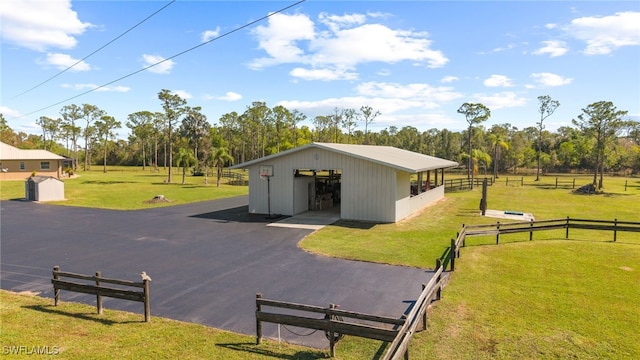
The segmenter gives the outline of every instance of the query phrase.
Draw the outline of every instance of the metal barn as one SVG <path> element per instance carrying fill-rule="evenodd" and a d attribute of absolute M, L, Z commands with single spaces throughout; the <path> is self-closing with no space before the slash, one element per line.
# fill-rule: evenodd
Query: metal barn
<path fill-rule="evenodd" d="M 293 215 L 308 211 L 338 211 L 341 219 L 381 222 L 396 222 L 444 197 L 444 170 L 458 165 L 459 163 L 388 146 L 354 145 L 326 143 L 313 143 L 233 166 L 232 169 L 247 169 L 249 173 L 249 213 Z"/>

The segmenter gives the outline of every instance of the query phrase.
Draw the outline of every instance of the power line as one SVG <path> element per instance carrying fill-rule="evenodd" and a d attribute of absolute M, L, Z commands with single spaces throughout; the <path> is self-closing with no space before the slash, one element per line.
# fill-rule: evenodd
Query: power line
<path fill-rule="evenodd" d="M 178 53 L 172 56 L 121 77 L 96 87 L 74 96 L 58 102 L 20 116 L 17 118 L 25 117 L 61 104 L 85 95 L 90 93 L 137 74 L 158 65 L 201 47 L 222 38 L 262 21 L 276 14 L 280 13 L 306 1 L 307 0 L 301 0 L 297 2 L 273 12 L 256 20 L 252 21 L 209 40 Z"/>
<path fill-rule="evenodd" d="M 19 94 L 16 95 L 11 99 L 19 97 L 43 85 L 51 80 L 55 78 L 79 64 L 85 60 L 98 52 L 114 42 L 131 31 L 175 2 L 177 0 L 171 0 L 170 2 L 133 26 L 121 34 L 104 45 L 83 58 L 79 60 L 70 66 L 61 71 L 49 78 L 27 90 Z"/>

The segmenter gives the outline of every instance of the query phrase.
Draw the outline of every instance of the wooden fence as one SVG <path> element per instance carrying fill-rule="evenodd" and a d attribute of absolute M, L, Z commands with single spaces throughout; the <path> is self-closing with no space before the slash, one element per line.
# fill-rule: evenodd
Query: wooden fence
<path fill-rule="evenodd" d="M 143 282 L 136 282 L 124 280 L 106 278 L 102 277 L 99 271 L 93 276 L 60 271 L 59 266 L 53 267 L 53 276 L 52 281 L 55 296 L 53 305 L 57 306 L 60 300 L 60 290 L 64 290 L 88 294 L 92 295 L 96 295 L 96 305 L 98 314 L 102 314 L 102 297 L 108 297 L 135 301 L 144 303 L 144 312 L 145 322 L 150 322 L 151 318 L 150 314 L 149 291 L 149 286 L 150 278 L 143 276 Z M 122 287 L 131 287 L 143 289 L 137 291 L 124 288 L 108 287 L 102 286 L 103 283 L 118 285 Z M 66 280 L 62 280 L 62 278 L 69 278 L 84 281 L 84 283 L 74 282 Z M 92 284 L 85 282 L 92 282 Z"/>
<path fill-rule="evenodd" d="M 445 191 L 458 191 L 463 190 L 470 189 L 472 183 L 476 186 L 480 187 L 483 183 L 484 179 L 487 179 L 488 186 L 493 185 L 494 179 L 490 177 L 484 177 L 482 178 L 474 178 L 472 182 L 472 180 L 467 178 L 449 179 L 445 179 L 444 182 L 445 187 Z"/>
<path fill-rule="evenodd" d="M 465 246 L 466 237 L 471 236 L 495 236 L 496 240 L 496 244 L 499 244 L 501 235 L 515 233 L 529 233 L 529 241 L 533 240 L 533 233 L 539 231 L 545 231 L 559 229 L 565 229 L 565 238 L 569 237 L 570 229 L 584 229 L 589 230 L 612 231 L 612 241 L 617 241 L 617 236 L 618 232 L 640 232 L 640 222 L 619 221 L 618 219 L 611 220 L 579 219 L 573 219 L 569 217 L 562 219 L 558 219 L 524 222 L 514 222 L 467 226 L 463 225 L 462 229 L 457 235 L 456 239 L 451 239 L 451 245 L 447 253 L 445 261 L 445 270 L 448 264 L 451 271 L 455 271 L 455 259 L 460 257 L 460 249 Z"/>
<path fill-rule="evenodd" d="M 403 314 L 400 318 L 394 318 L 337 309 L 333 303 L 328 308 L 281 301 L 264 299 L 261 293 L 256 294 L 256 343 L 260 344 L 262 336 L 262 323 L 266 322 L 324 331 L 329 342 L 330 356 L 334 358 L 336 342 L 344 335 L 348 335 L 383 341 L 390 344 L 382 358 L 386 360 L 393 359 L 408 358 L 408 344 L 418 325 L 422 324 L 423 329 L 427 329 L 427 310 L 432 301 L 439 300 L 444 282 L 444 269 L 439 258 L 436 264 L 436 271 L 428 283 L 422 285 L 422 291 L 407 316 Z M 306 315 L 293 315 L 284 311 L 302 312 Z M 281 310 L 264 311 L 264 306 Z"/>

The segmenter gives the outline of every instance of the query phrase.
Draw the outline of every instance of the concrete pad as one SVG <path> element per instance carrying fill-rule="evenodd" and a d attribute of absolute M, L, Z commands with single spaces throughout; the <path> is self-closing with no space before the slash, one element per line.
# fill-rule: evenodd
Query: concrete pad
<path fill-rule="evenodd" d="M 486 210 L 485 217 L 497 218 L 502 219 L 507 219 L 521 221 L 536 221 L 532 213 L 522 213 L 522 215 L 512 213 L 508 214 L 503 210 Z M 515 210 L 511 212 L 516 212 Z"/>
<path fill-rule="evenodd" d="M 340 215 L 339 211 L 309 211 L 275 222 L 269 224 L 266 226 L 314 230 L 318 230 L 339 220 L 340 220 Z"/>

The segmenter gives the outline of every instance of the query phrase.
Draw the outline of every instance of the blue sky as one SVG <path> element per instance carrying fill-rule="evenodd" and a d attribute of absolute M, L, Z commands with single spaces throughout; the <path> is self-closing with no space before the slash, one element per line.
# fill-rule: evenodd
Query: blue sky
<path fill-rule="evenodd" d="M 590 103 L 603 100 L 611 101 L 621 110 L 628 110 L 630 119 L 640 120 L 640 1 L 532 1 L 331 1 L 309 0 L 149 69 L 72 100 L 63 101 L 179 53 L 295 3 L 275 1 L 177 1 L 86 60 L 34 90 L 16 97 L 96 50 L 170 2 L 126 1 L 3 0 L 0 10 L 2 19 L 0 110 L 14 130 L 39 134 L 35 120 L 41 116 L 58 118 L 60 109 L 67 104 L 93 103 L 125 124 L 127 115 L 140 110 L 162 111 L 157 92 L 166 88 L 186 98 L 190 106 L 201 106 L 210 123 L 216 124 L 221 115 L 233 111 L 241 113 L 254 101 L 265 101 L 270 108 L 280 104 L 302 112 L 311 118 L 332 113 L 334 108 L 359 108 L 365 104 L 381 112 L 369 129 L 414 126 L 422 132 L 432 128 L 458 130 L 466 128 L 465 118 L 455 111 L 465 102 L 481 102 L 493 111 L 486 125 L 509 123 L 521 129 L 539 122 L 538 95 L 549 95 L 562 105 L 544 122 L 549 130 L 568 125 Z M 126 138 L 128 128 L 118 130 L 119 137 Z"/>

